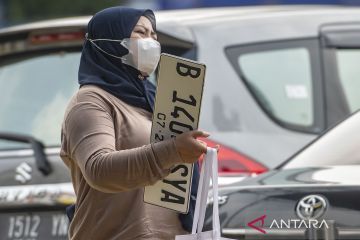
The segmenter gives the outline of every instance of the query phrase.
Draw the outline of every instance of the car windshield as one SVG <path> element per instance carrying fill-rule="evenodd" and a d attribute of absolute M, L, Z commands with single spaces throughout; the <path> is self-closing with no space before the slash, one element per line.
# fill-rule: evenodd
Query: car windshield
<path fill-rule="evenodd" d="M 67 103 L 78 87 L 77 76 L 80 56 L 80 52 L 71 52 L 57 51 L 39 55 L 26 55 L 9 58 L 8 59 L 2 58 L 0 68 L 0 87 L 1 91 L 0 98 L 0 132 L 6 132 L 24 134 L 30 135 L 40 140 L 47 146 L 58 146 L 60 142 L 60 137 L 61 125 Z M 9 149 L 30 147 L 21 143 L 0 140 L 0 149 Z"/>
<path fill-rule="evenodd" d="M 339 165 L 360 165 L 360 111 L 358 111 L 350 117 L 327 132 L 287 162 L 283 167 L 284 168 L 317 167 Z"/>

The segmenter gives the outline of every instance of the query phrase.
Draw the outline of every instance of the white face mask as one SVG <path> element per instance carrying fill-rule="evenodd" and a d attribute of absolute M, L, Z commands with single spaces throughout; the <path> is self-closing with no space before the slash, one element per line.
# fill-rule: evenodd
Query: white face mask
<path fill-rule="evenodd" d="M 159 42 L 151 38 L 126 38 L 122 40 L 104 39 L 89 39 L 86 34 L 86 39 L 90 41 L 94 46 L 104 53 L 108 55 L 122 60 L 123 63 L 131 66 L 148 75 L 150 75 L 156 68 L 158 64 L 160 58 L 161 48 Z M 103 41 L 118 42 L 130 52 L 123 56 L 117 56 L 109 53 L 102 49 L 94 42 Z"/>
<path fill-rule="evenodd" d="M 123 46 L 129 50 L 129 54 L 122 56 L 123 63 L 134 67 L 142 72 L 147 73 L 148 76 L 155 70 L 158 64 L 160 58 L 161 48 L 159 42 L 151 38 L 128 38 L 121 42 L 122 46 Z"/>

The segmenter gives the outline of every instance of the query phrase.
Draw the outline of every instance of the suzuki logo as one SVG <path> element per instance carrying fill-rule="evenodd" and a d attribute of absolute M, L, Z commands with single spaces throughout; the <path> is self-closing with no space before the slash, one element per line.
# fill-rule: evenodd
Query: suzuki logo
<path fill-rule="evenodd" d="M 32 179 L 31 175 L 32 171 L 32 169 L 30 165 L 26 163 L 21 163 L 17 168 L 16 166 L 15 175 L 15 180 L 23 184 L 24 184 Z"/>
<path fill-rule="evenodd" d="M 326 212 L 327 208 L 327 203 L 324 197 L 317 195 L 310 195 L 301 199 L 298 203 L 296 208 L 296 212 L 298 216 L 302 219 L 316 219 L 320 217 Z"/>

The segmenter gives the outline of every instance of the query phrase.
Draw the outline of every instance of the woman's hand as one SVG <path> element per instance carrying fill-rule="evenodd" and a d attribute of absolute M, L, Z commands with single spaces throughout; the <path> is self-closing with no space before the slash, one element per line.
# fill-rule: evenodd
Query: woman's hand
<path fill-rule="evenodd" d="M 193 130 L 179 135 L 175 138 L 175 142 L 177 150 L 184 163 L 192 163 L 196 162 L 203 153 L 206 153 L 207 149 L 207 144 L 201 140 L 197 140 L 197 138 L 201 137 L 202 138 L 206 138 L 210 136 L 210 134 L 206 132 L 197 130 Z"/>

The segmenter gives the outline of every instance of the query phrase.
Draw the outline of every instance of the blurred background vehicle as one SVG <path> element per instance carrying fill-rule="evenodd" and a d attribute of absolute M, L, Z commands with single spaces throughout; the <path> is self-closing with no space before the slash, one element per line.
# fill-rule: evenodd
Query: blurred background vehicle
<path fill-rule="evenodd" d="M 237 181 L 242 174 L 257 174 L 275 167 L 326 129 L 360 107 L 360 96 L 356 91 L 360 88 L 358 63 L 360 59 L 360 9 L 354 8 L 315 6 L 271 6 L 265 7 L 220 8 L 157 12 L 159 41 L 164 52 L 200 61 L 207 65 L 207 75 L 199 127 L 212 133 L 209 145 L 218 144 L 222 146 L 219 157 L 220 173 L 223 177 L 222 184 Z M 2 171 L 0 185 L 0 231 L 12 239 L 30 236 L 32 227 L 41 239 L 66 238 L 63 227 L 59 231 L 58 222 L 67 220 L 63 212 L 64 206 L 75 201 L 68 171 L 59 159 L 60 130 L 64 111 L 68 101 L 77 88 L 77 73 L 81 49 L 89 17 L 77 17 L 26 24 L 0 30 L 0 117 L 0 162 Z M 33 153 L 38 154 L 39 148 L 43 150 L 50 169 L 44 171 L 43 166 Z M 43 201 L 42 196 L 48 196 L 49 201 Z"/>
<path fill-rule="evenodd" d="M 0 141 L 6 140 L 18 144 L 19 148 L 10 150 L 0 150 L 0 239 L 22 239 L 26 240 L 35 239 L 67 239 L 68 219 L 64 212 L 65 207 L 75 202 L 75 198 L 73 188 L 63 164 L 59 158 L 59 152 L 50 148 L 46 150 L 41 142 L 30 136 L 18 134 L 0 133 Z M 20 149 L 21 144 L 31 148 L 29 149 Z"/>
<path fill-rule="evenodd" d="M 360 72 L 357 64 L 360 60 L 360 24 L 356 23 L 360 18 L 360 9 L 355 8 L 290 6 L 274 6 L 270 7 L 220 8 L 157 12 L 159 37 L 164 52 L 197 60 L 207 65 L 207 74 L 200 120 L 200 128 L 210 131 L 212 136 L 208 144 L 218 143 L 223 146 L 220 158 L 220 171 L 224 174 L 236 174 L 245 172 L 260 173 L 279 164 L 327 128 L 345 117 L 360 107 L 360 95 L 356 93 L 360 86 L 358 79 Z M 59 133 L 64 109 L 68 100 L 78 86 L 77 81 L 77 74 L 80 52 L 88 17 L 47 21 L 8 28 L 0 31 L 0 43 L 1 69 L 0 82 L 5 90 L 1 97 L 1 114 L 0 131 L 5 131 L 31 135 L 42 141 L 48 147 L 57 147 L 60 141 Z M 8 143 L 1 142 L 0 148 L 9 148 Z"/>
<path fill-rule="evenodd" d="M 360 110 L 346 120 L 332 129 L 310 144 L 276 169 L 252 178 L 220 188 L 219 197 L 221 201 L 220 216 L 223 234 L 228 237 L 240 239 L 360 239 L 360 208 L 358 199 L 360 198 L 360 150 L 359 146 L 360 140 Z M 300 221 L 309 219 L 319 221 L 318 228 L 323 220 L 327 221 L 328 229 L 324 223 L 322 229 L 310 228 L 308 223 L 300 225 Z M 247 225 L 254 220 L 258 219 L 254 225 L 265 231 L 264 233 Z M 207 221 L 206 227 L 211 228 L 211 222 Z M 314 231 L 318 231 L 317 237 L 314 237 Z M 286 228 L 282 222 L 286 224 L 291 226 Z M 259 219 L 263 217 L 263 225 Z"/>

